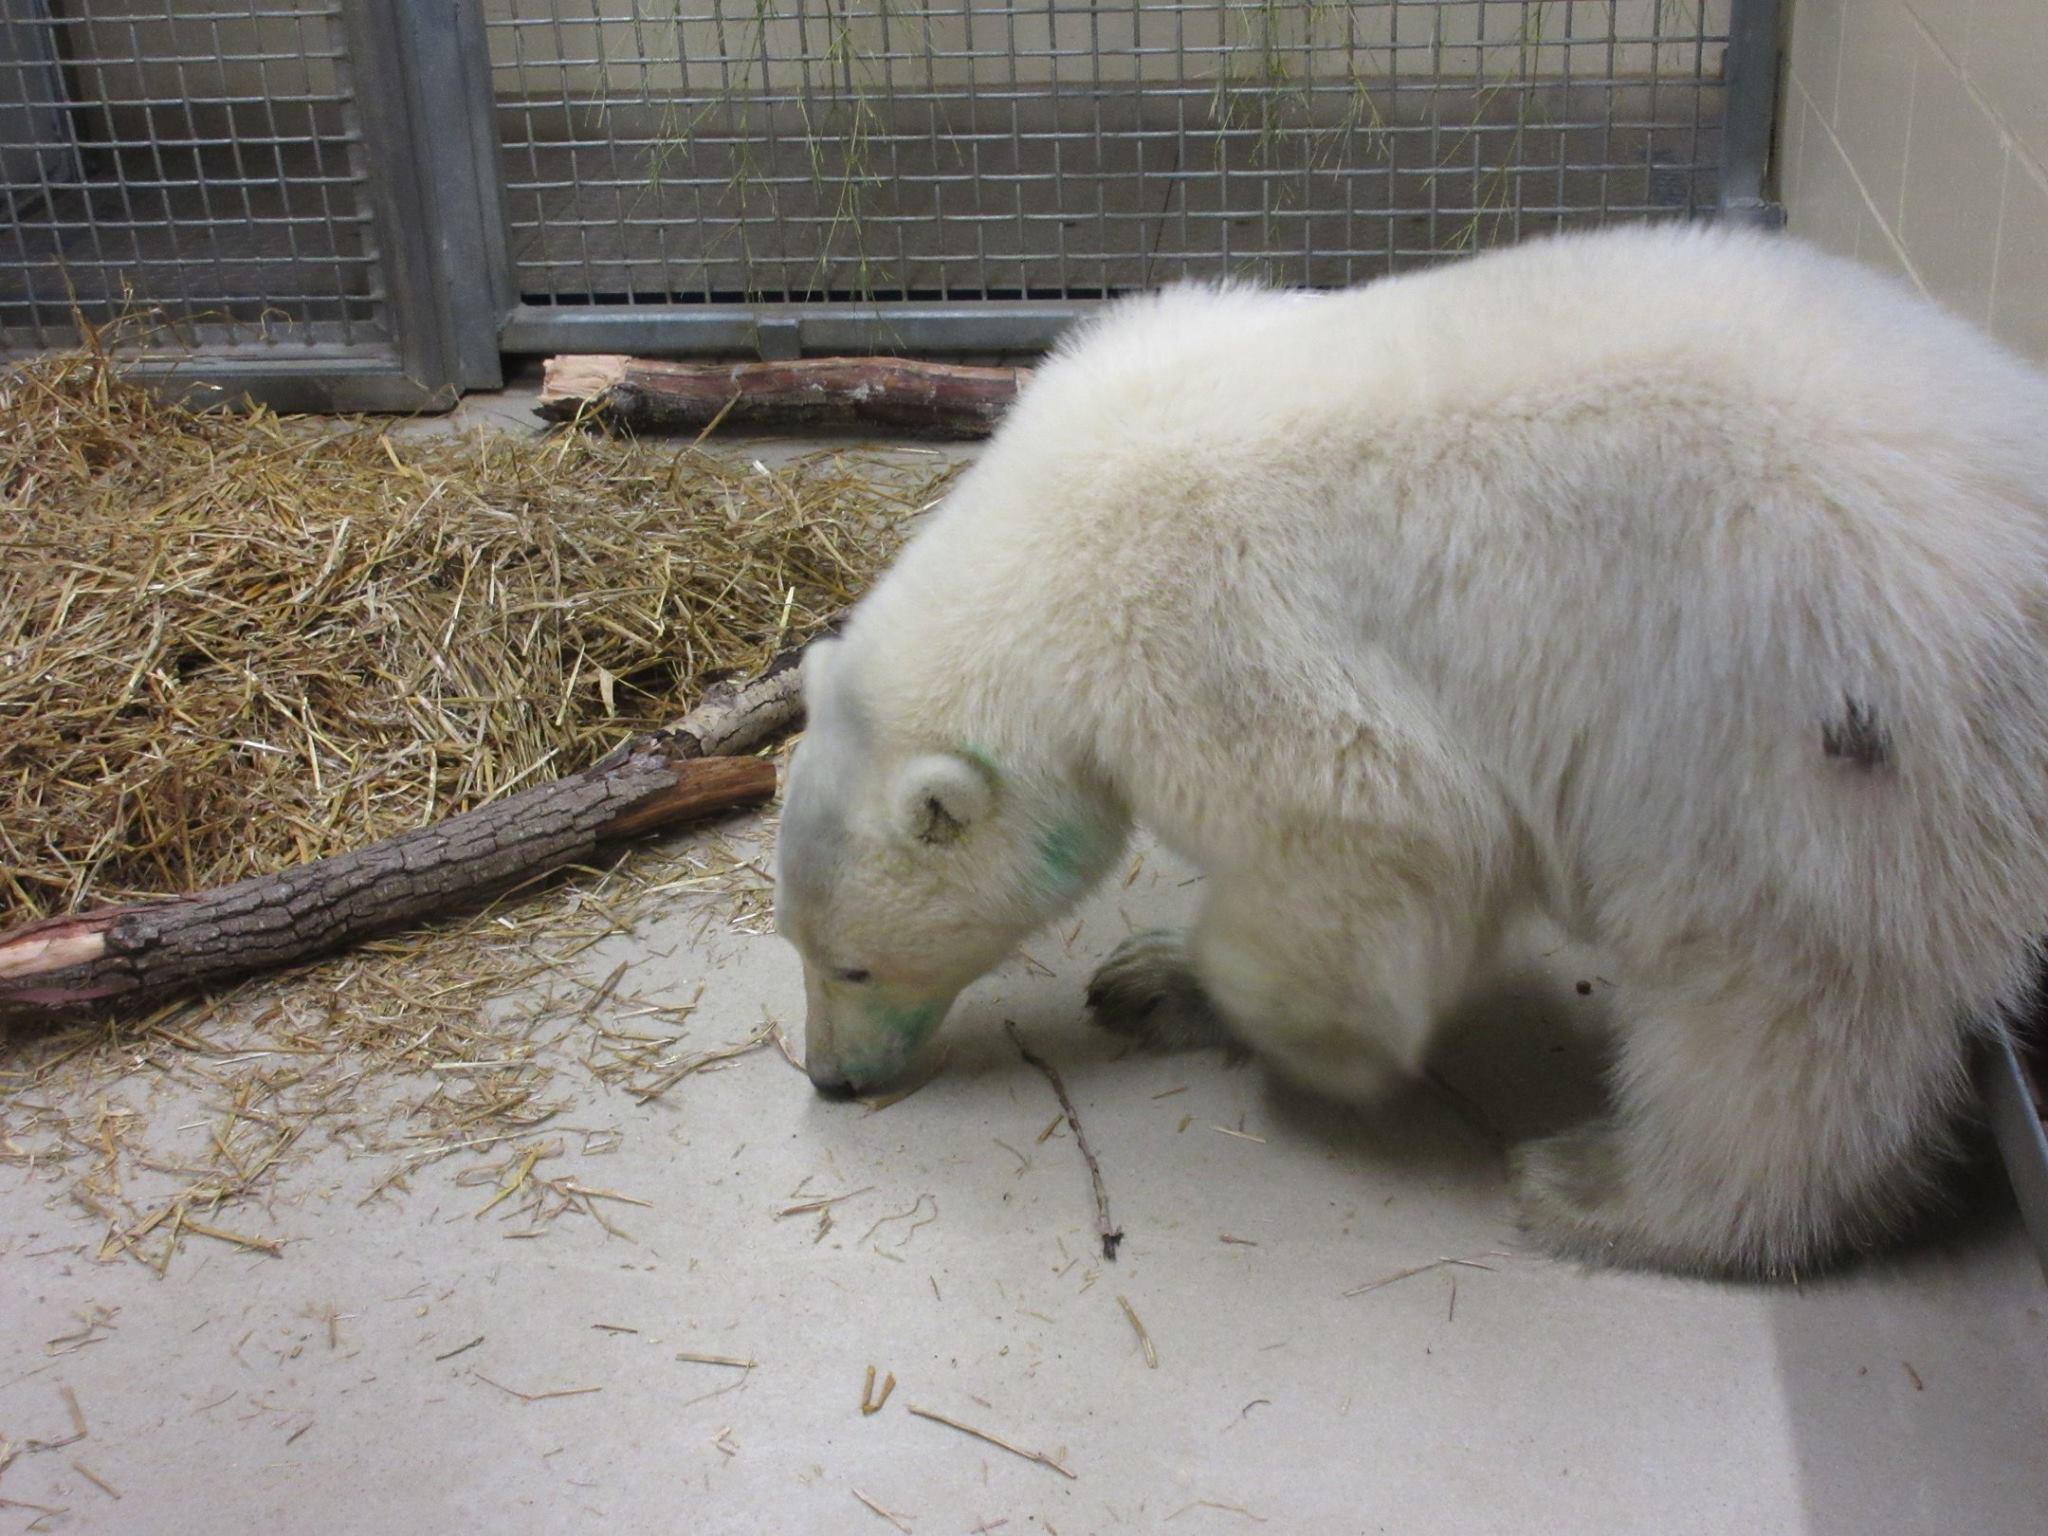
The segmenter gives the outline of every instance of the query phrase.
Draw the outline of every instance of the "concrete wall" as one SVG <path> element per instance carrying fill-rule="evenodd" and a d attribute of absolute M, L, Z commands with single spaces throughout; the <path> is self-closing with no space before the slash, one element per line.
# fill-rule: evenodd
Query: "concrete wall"
<path fill-rule="evenodd" d="M 2048 363 L 2048 4 L 2041 0 L 1791 0 L 1789 55 L 1779 133 L 1779 187 L 1794 231 L 1829 248 L 1907 276 L 1928 293 L 2043 363 Z"/>

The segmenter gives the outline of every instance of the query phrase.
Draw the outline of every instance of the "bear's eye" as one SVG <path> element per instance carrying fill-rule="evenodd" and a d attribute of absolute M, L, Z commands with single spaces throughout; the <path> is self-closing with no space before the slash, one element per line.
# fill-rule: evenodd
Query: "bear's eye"
<path fill-rule="evenodd" d="M 863 968 L 849 968 L 840 970 L 837 974 L 839 980 L 849 983 L 858 984 L 868 982 L 871 978 L 871 972 Z"/>

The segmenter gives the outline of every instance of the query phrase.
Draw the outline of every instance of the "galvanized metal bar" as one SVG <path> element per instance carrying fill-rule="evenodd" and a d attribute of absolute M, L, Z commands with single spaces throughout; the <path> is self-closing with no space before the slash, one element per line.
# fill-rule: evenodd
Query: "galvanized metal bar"
<path fill-rule="evenodd" d="M 761 355 L 765 331 L 777 356 L 851 352 L 983 354 L 1042 351 L 1070 326 L 1101 306 L 1089 301 L 1015 302 L 965 304 L 915 304 L 792 303 L 771 305 L 585 306 L 519 305 L 507 319 L 502 337 L 507 353 L 624 352 L 654 355 Z M 788 349 L 792 327 L 799 351 Z"/>
<path fill-rule="evenodd" d="M 317 351 L 293 356 L 288 360 L 225 349 L 178 359 L 144 359 L 124 369 L 125 374 L 149 384 L 167 397 L 202 405 L 256 403 L 286 414 L 407 413 L 447 410 L 455 401 L 454 389 L 446 383 L 430 385 L 405 375 L 382 348 L 373 348 L 366 357 L 324 356 Z"/>
<path fill-rule="evenodd" d="M 1783 223 L 1783 209 L 1767 196 L 1769 165 L 1778 90 L 1780 52 L 1779 0 L 1731 0 L 1729 39 L 1723 65 L 1725 88 L 1721 142 L 1720 216 L 1728 221 L 1775 228 Z"/>
<path fill-rule="evenodd" d="M 498 328 L 516 299 L 510 271 L 483 0 L 419 0 L 397 6 L 401 61 L 409 110 L 406 139 L 427 204 L 418 211 L 427 234 L 447 368 L 453 382 L 463 388 L 496 388 L 503 382 Z"/>
<path fill-rule="evenodd" d="M 453 343 L 445 306 L 445 288 L 432 232 L 439 196 L 424 179 L 414 151 L 418 141 L 417 94 L 407 59 L 404 15 L 409 0 L 355 0 L 344 11 L 365 158 L 372 169 L 369 182 L 379 263 L 392 311 L 398 370 L 434 400 L 452 404 L 459 395 Z"/>
<path fill-rule="evenodd" d="M 2045 1272 L 2048 1276 L 2048 1137 L 2013 1041 L 2002 1036 L 1985 1044 L 1978 1065 L 1978 1083 L 2009 1179 L 2027 1229 Z"/>

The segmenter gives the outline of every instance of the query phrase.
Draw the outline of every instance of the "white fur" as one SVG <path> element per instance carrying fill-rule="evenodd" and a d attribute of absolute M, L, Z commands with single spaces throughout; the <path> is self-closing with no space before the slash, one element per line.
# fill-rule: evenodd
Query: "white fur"
<path fill-rule="evenodd" d="M 1960 1097 L 1967 1043 L 2025 992 L 2048 907 L 2048 380 L 1900 286 L 1780 237 L 1643 229 L 1539 242 L 1334 296 L 1186 289 L 1123 304 L 1061 349 L 810 680 L 815 722 L 799 756 L 783 849 L 783 917 L 810 964 L 851 943 L 937 999 L 1081 893 L 1033 860 L 1049 827 L 1084 824 L 1082 884 L 1108 866 L 1132 817 L 1210 875 L 1191 965 L 1231 1031 L 1286 1073 L 1361 1096 L 1418 1062 L 1432 1025 L 1500 962 L 1501 935 L 1534 909 L 1611 955 L 1621 1020 L 1613 1122 L 1529 1149 L 1520 1167 L 1527 1220 L 1560 1252 L 1685 1268 L 1756 1271 L 1801 1264 L 1873 1234 L 1913 1190 Z M 975 753 L 994 770 L 993 810 L 955 849 L 905 848 L 872 808 L 904 761 L 927 752 Z M 836 1004 L 813 1027 L 840 1069 L 862 1027 Z M 1854 700 L 1867 719 L 1834 756 Z"/>

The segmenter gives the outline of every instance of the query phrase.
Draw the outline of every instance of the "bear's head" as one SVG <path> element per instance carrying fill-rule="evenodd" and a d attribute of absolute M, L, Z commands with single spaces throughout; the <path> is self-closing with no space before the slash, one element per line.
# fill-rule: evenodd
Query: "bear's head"
<path fill-rule="evenodd" d="M 820 1092 L 843 1097 L 898 1079 L 943 1020 L 960 991 L 1005 959 L 1030 933 L 1069 907 L 1106 871 L 1124 845 L 1121 815 L 1096 797 L 1036 774 L 1013 773 L 987 755 L 958 742 L 908 740 L 875 709 L 844 642 L 818 641 L 806 653 L 803 678 L 807 723 L 787 776 L 777 852 L 775 924 L 802 956 L 807 1002 L 806 1069 Z"/>

